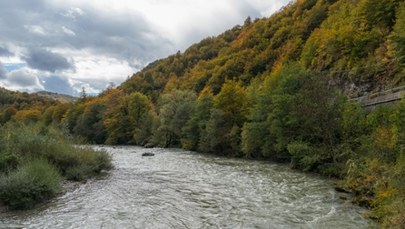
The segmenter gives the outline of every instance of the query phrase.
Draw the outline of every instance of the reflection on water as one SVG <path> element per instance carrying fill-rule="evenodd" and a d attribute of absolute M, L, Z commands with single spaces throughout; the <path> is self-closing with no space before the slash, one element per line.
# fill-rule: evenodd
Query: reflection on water
<path fill-rule="evenodd" d="M 41 208 L 29 211 L 0 214 L 0 228 L 233 228 L 367 228 L 370 222 L 361 216 L 360 209 L 340 199 L 330 182 L 319 177 L 293 171 L 283 166 L 263 162 L 221 158 L 172 149 L 147 149 L 136 147 L 102 147 L 112 154 L 115 167 L 108 176 L 90 181 L 71 192 L 67 193 Z M 142 157 L 141 153 L 153 152 L 155 157 Z"/>

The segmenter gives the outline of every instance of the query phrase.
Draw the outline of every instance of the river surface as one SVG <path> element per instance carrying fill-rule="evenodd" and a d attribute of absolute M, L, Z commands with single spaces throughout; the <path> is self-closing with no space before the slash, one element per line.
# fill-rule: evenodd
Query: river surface
<path fill-rule="evenodd" d="M 0 213 L 0 228 L 204 228 L 357 228 L 369 228 L 370 221 L 361 216 L 361 209 L 340 198 L 339 194 L 334 191 L 332 182 L 323 178 L 290 170 L 287 166 L 278 165 L 265 162 L 222 158 L 173 149 L 147 149 L 136 147 L 95 147 L 107 150 L 112 156 L 115 168 L 103 177 L 91 180 L 75 189 L 36 209 L 28 211 Z M 141 153 L 153 152 L 155 157 L 142 157 Z"/>

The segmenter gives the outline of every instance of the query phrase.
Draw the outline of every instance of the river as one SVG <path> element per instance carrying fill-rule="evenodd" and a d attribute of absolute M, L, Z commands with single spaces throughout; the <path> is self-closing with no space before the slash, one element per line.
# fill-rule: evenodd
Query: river
<path fill-rule="evenodd" d="M 0 228 L 204 228 L 368 228 L 371 222 L 361 215 L 361 209 L 340 198 L 339 194 L 334 191 L 332 181 L 313 175 L 292 171 L 288 167 L 267 162 L 232 159 L 206 155 L 175 149 L 148 149 L 137 147 L 95 147 L 99 149 L 105 149 L 112 155 L 114 167 L 106 176 L 91 180 L 75 189 L 34 210 L 0 214 Z M 156 155 L 152 157 L 141 157 L 144 152 L 151 152 Z"/>

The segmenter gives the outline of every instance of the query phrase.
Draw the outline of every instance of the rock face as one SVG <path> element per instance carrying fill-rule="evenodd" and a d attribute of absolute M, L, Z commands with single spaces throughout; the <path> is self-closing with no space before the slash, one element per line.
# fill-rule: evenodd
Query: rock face
<path fill-rule="evenodd" d="M 142 155 L 143 157 L 148 156 L 153 156 L 156 154 L 150 153 L 143 153 Z"/>
<path fill-rule="evenodd" d="M 362 104 L 363 106 L 371 109 L 381 105 L 384 105 L 393 104 L 400 101 L 401 99 L 405 97 L 405 86 L 401 86 L 384 91 L 381 91 L 377 93 L 373 93 L 360 97 L 351 99 Z"/>

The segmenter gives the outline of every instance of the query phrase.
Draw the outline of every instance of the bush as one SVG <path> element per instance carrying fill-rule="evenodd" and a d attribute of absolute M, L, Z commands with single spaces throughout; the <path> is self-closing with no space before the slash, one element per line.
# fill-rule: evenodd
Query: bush
<path fill-rule="evenodd" d="M 25 209 L 33 207 L 34 205 L 55 195 L 59 188 L 59 181 L 61 175 L 70 180 L 82 181 L 90 178 L 100 173 L 103 169 L 106 170 L 111 168 L 110 156 L 105 152 L 98 152 L 88 147 L 82 147 L 74 146 L 71 141 L 65 140 L 62 132 L 50 127 L 46 128 L 40 125 L 25 126 L 9 124 L 1 128 L 0 135 L 0 201 L 12 209 Z"/>
<path fill-rule="evenodd" d="M 292 164 L 294 168 L 298 168 L 304 171 L 312 171 L 315 169 L 315 165 L 319 162 L 320 158 L 319 150 L 313 147 L 306 143 L 302 142 L 293 142 L 289 144 L 288 143 L 287 149 L 291 156 L 291 164 Z"/>
<path fill-rule="evenodd" d="M 52 165 L 45 160 L 39 159 L 34 159 L 36 160 L 29 161 L 21 165 L 15 170 L 6 175 L 2 175 L 0 178 L 0 200 L 12 209 L 25 209 L 33 207 L 36 204 L 56 195 L 60 189 L 59 183 L 61 178 L 59 173 L 55 166 Z"/>
<path fill-rule="evenodd" d="M 0 144 L 2 151 L 0 154 L 0 171 L 6 171 L 14 168 L 18 165 L 19 159 L 30 158 L 44 158 L 56 166 L 64 177 L 70 180 L 82 180 L 87 179 L 97 174 L 102 170 L 111 168 L 110 156 L 105 152 L 98 152 L 88 147 L 76 147 L 69 141 L 64 140 L 61 131 L 57 131 L 52 128 L 45 128 L 39 125 L 31 126 L 15 126 L 11 125 L 3 128 L 0 137 Z"/>
<path fill-rule="evenodd" d="M 56 144 L 50 145 L 51 150 L 47 152 L 44 156 L 58 167 L 61 171 L 64 176 L 69 180 L 74 180 L 81 181 L 89 178 L 99 173 L 104 169 L 110 169 L 111 165 L 110 156 L 104 151 L 96 151 L 88 147 L 76 147 L 72 145 L 60 143 L 61 144 Z"/>
<path fill-rule="evenodd" d="M 112 168 L 110 157 L 105 151 L 96 152 L 90 148 L 79 148 L 75 150 L 81 153 L 74 154 L 78 157 L 75 161 L 78 163 L 65 169 L 65 175 L 68 180 L 82 181 L 87 179 L 99 173 L 104 169 L 106 170 Z"/>
<path fill-rule="evenodd" d="M 2 172 L 6 172 L 8 171 L 16 168 L 19 162 L 19 158 L 16 154 L 12 153 L 4 152 L 0 152 L 0 173 Z"/>

